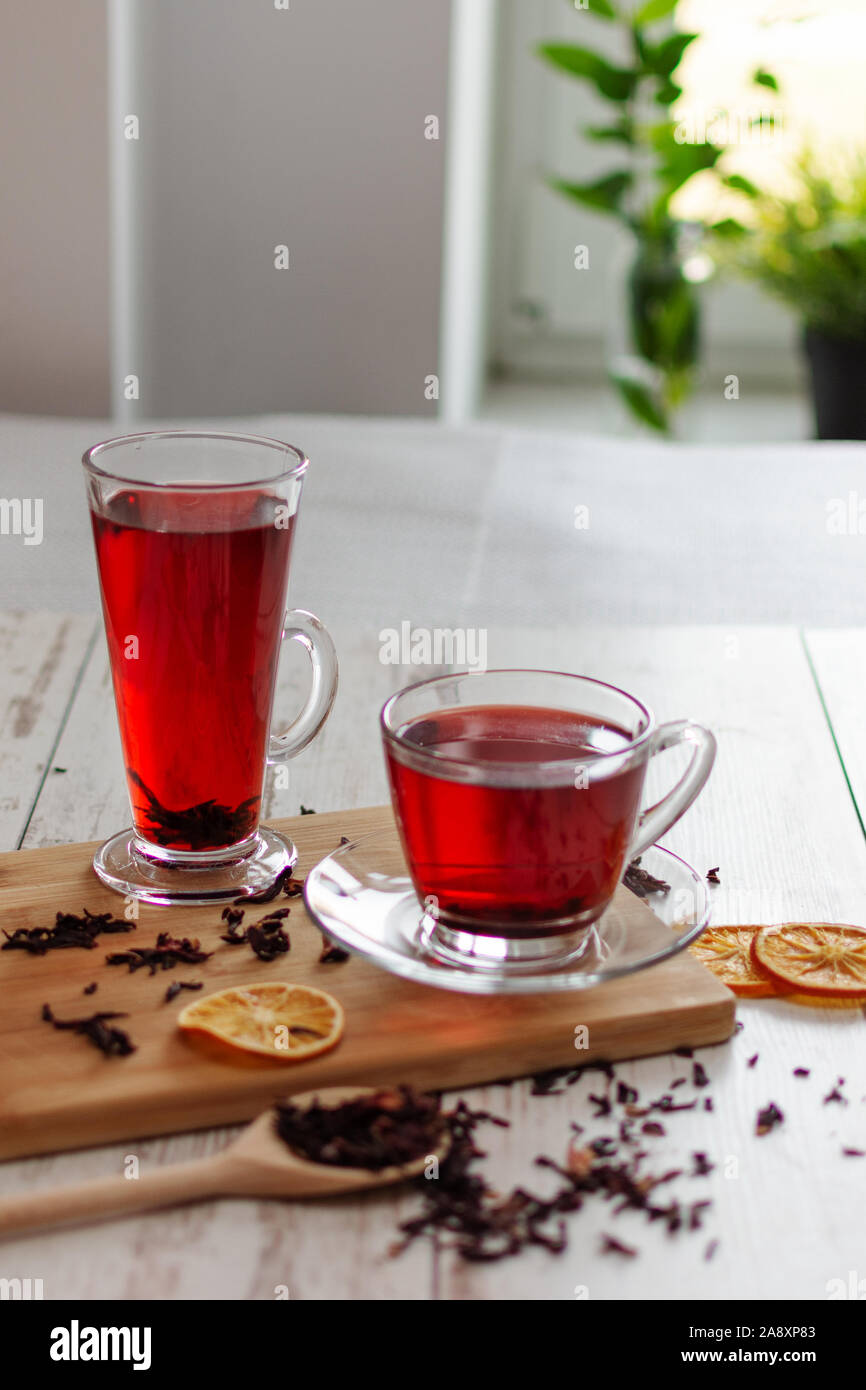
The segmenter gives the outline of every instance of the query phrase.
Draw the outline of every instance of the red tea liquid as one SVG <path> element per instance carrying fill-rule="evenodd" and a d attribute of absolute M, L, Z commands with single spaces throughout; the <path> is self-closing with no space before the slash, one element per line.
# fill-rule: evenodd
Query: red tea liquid
<path fill-rule="evenodd" d="M 398 732 L 405 743 L 478 767 L 483 783 L 470 784 L 410 767 L 387 746 L 388 768 L 400 830 L 416 890 L 422 899 L 434 897 L 441 919 L 474 918 L 476 932 L 521 937 L 548 934 L 553 929 L 569 930 L 575 917 L 589 922 L 600 914 L 619 882 L 638 814 L 644 774 L 643 760 L 615 766 L 610 775 L 591 777 L 584 787 L 579 769 L 590 754 L 623 752 L 632 740 L 626 730 L 588 716 L 555 709 L 503 706 L 456 708 L 411 721 Z M 565 759 L 562 779 L 552 786 L 533 786 L 533 764 Z M 494 785 L 505 773 L 511 785 Z M 507 773 L 502 764 L 519 765 Z"/>
<path fill-rule="evenodd" d="M 284 618 L 293 520 L 276 522 L 279 500 L 255 492 L 196 494 L 167 490 L 156 493 L 131 490 L 120 493 L 108 504 L 107 515 L 92 515 L 105 622 L 122 743 L 136 830 L 145 839 L 170 850 L 203 852 L 235 845 L 255 831 L 258 821 L 280 637 Z"/>

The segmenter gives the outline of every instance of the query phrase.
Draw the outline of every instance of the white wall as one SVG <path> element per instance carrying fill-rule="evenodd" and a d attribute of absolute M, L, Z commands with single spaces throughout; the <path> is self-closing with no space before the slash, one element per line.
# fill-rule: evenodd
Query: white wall
<path fill-rule="evenodd" d="M 114 224 L 130 245 L 119 248 L 118 269 L 127 264 L 135 284 L 127 305 L 120 296 L 114 385 L 129 373 L 140 378 L 140 399 L 127 405 L 127 418 L 299 410 L 432 415 L 437 403 L 425 399 L 425 377 L 437 371 L 449 0 L 291 0 L 287 11 L 260 0 L 118 0 L 116 12 L 129 59 L 128 89 L 115 92 L 112 126 L 115 160 L 128 161 Z M 141 138 L 118 145 L 118 121 L 125 112 L 139 116 Z M 425 140 L 424 118 L 432 114 L 442 121 L 441 139 Z M 289 245 L 290 269 L 274 269 L 274 246 Z"/>
<path fill-rule="evenodd" d="M 0 411 L 104 417 L 109 403 L 109 280 L 107 134 L 107 72 L 105 0 L 0 0 L 0 168 L 2 172 L 2 215 L 0 219 Z"/>

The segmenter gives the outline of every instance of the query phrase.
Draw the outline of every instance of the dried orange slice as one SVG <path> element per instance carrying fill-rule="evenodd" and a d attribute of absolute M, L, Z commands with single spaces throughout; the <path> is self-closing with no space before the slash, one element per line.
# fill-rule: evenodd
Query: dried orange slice
<path fill-rule="evenodd" d="M 309 1059 L 335 1046 L 344 1030 L 344 1013 L 341 1005 L 332 995 L 313 987 L 269 981 L 265 983 L 229 988 L 193 1001 L 182 1010 L 177 1019 L 179 1028 L 204 1032 L 242 1050 L 292 1062 Z"/>
<path fill-rule="evenodd" d="M 727 987 L 739 996 L 760 997 L 771 996 L 778 993 L 773 978 L 767 975 L 753 957 L 752 946 L 756 933 L 761 929 L 753 925 L 708 927 L 689 948 L 693 955 L 712 970 Z"/>
<path fill-rule="evenodd" d="M 866 930 L 856 926 L 831 923 L 788 923 L 763 928 L 756 934 L 753 944 L 753 956 L 757 966 L 769 972 L 773 979 L 788 988 L 830 998 L 866 997 Z"/>

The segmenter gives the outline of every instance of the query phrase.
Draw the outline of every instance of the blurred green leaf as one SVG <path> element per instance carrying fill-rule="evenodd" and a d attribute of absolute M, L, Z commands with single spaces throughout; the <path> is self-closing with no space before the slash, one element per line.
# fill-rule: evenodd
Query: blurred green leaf
<path fill-rule="evenodd" d="M 633 93 L 637 77 L 632 71 L 615 67 L 597 54 L 582 46 L 551 43 L 544 43 L 537 48 L 539 55 L 558 69 L 571 75 L 583 78 L 592 83 L 601 94 L 610 100 L 620 102 L 628 100 Z"/>
<path fill-rule="evenodd" d="M 755 84 L 763 86 L 773 91 L 779 92 L 779 85 L 777 80 L 773 74 L 763 69 L 759 69 L 754 72 L 752 80 Z"/>
<path fill-rule="evenodd" d="M 866 215 L 856 218 L 833 219 L 823 226 L 817 228 L 805 238 L 805 244 L 811 250 L 834 249 L 838 251 L 866 246 Z"/>
<path fill-rule="evenodd" d="M 633 23 L 638 26 L 653 23 L 671 14 L 676 8 L 679 0 L 647 0 L 636 13 L 633 18 Z"/>
<path fill-rule="evenodd" d="M 695 33 L 681 33 L 677 32 L 656 45 L 645 45 L 645 62 L 650 71 L 658 76 L 668 78 L 679 64 L 686 50 L 700 36 Z"/>
<path fill-rule="evenodd" d="M 615 19 L 619 18 L 617 12 L 609 0 L 588 0 L 587 5 L 581 5 L 580 8 L 586 9 L 590 12 L 599 17 L 607 19 Z"/>
<path fill-rule="evenodd" d="M 583 133 L 585 137 L 596 142 L 615 142 L 631 146 L 636 144 L 634 123 L 629 119 L 623 116 L 616 124 L 609 126 L 592 126 L 583 128 Z"/>
<path fill-rule="evenodd" d="M 667 79 L 666 78 L 657 91 L 654 98 L 655 103 L 662 106 L 671 106 L 679 99 L 683 92 L 683 88 Z"/>
<path fill-rule="evenodd" d="M 729 264 L 792 308 L 804 322 L 833 336 L 866 340 L 866 154 L 838 162 L 829 173 L 824 157 L 805 150 L 791 167 L 790 192 L 783 195 L 759 190 L 751 201 L 747 232 L 718 243 Z"/>
<path fill-rule="evenodd" d="M 584 183 L 576 183 L 558 179 L 550 179 L 551 187 L 585 206 L 612 212 L 621 212 L 620 204 L 623 194 L 633 181 L 632 171 L 618 171 L 595 181 Z"/>
<path fill-rule="evenodd" d="M 646 424 L 661 433 L 667 433 L 669 426 L 666 414 L 661 404 L 655 399 L 647 386 L 643 383 L 622 375 L 613 375 L 612 379 L 632 413 Z"/>
<path fill-rule="evenodd" d="M 631 35 L 631 40 L 636 53 L 640 61 L 640 65 L 645 69 L 648 65 L 647 58 L 651 47 L 650 43 L 639 28 L 633 28 Z"/>
<path fill-rule="evenodd" d="M 760 191 L 752 181 L 740 174 L 735 173 L 723 177 L 721 181 L 725 186 L 733 190 L 738 191 L 753 199 L 760 196 Z"/>
<path fill-rule="evenodd" d="M 725 218 L 710 225 L 709 231 L 719 237 L 732 238 L 746 235 L 747 231 L 746 227 L 735 219 L 731 218 Z"/>
<path fill-rule="evenodd" d="M 695 174 L 714 166 L 722 153 L 722 148 L 706 142 L 680 143 L 675 138 L 675 126 L 670 121 L 651 128 L 652 145 L 660 157 L 657 174 L 664 186 L 668 197 Z"/>

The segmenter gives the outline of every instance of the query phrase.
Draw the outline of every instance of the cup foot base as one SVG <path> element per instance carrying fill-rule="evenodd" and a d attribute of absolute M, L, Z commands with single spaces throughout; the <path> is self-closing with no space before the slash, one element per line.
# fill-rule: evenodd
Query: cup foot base
<path fill-rule="evenodd" d="M 457 928 L 425 913 L 421 927 L 421 939 L 430 956 L 448 965 L 479 971 L 493 971 L 499 974 L 528 974 L 561 968 L 579 960 L 586 950 L 592 935 L 590 926 L 576 923 L 573 928 L 542 936 L 517 938 L 473 933 L 463 928 Z"/>
<path fill-rule="evenodd" d="M 294 844 L 268 827 L 260 827 L 250 848 L 239 858 L 226 861 L 173 864 L 148 857 L 139 851 L 134 831 L 130 828 L 112 837 L 99 848 L 93 858 L 93 870 L 104 884 L 126 897 L 160 905 L 202 905 L 249 897 L 271 889 L 281 873 L 294 868 L 298 855 Z"/>

